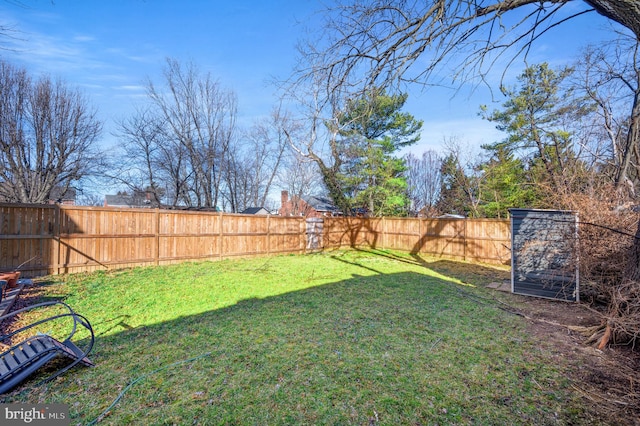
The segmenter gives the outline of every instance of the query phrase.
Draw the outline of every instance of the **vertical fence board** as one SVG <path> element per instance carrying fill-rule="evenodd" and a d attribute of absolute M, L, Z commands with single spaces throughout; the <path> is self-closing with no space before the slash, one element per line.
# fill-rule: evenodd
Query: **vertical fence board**
<path fill-rule="evenodd" d="M 52 271 L 48 270 L 55 264 L 51 251 L 55 217 L 55 206 L 36 206 L 16 204 L 0 204 L 0 270 L 14 270 L 19 267 L 24 276 L 45 274 Z"/>

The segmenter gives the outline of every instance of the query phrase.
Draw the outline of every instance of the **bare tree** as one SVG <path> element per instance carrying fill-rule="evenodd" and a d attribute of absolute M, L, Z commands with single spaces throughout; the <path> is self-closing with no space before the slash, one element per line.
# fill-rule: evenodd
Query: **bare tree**
<path fill-rule="evenodd" d="M 25 70 L 0 60 L 0 199 L 10 202 L 43 203 L 47 201 L 54 187 L 63 196 L 71 186 L 96 172 L 102 163 L 94 145 L 101 132 L 102 126 L 80 92 L 70 88 L 61 80 L 53 81 L 47 76 L 33 81 Z"/>
<path fill-rule="evenodd" d="M 637 58 L 640 52 L 640 41 L 636 38 L 619 38 L 616 42 L 587 53 L 584 63 L 584 75 L 592 80 L 585 83 L 584 90 L 599 106 L 603 117 L 604 127 L 609 135 L 613 153 L 613 162 L 615 173 L 615 182 L 618 187 L 625 185 L 633 196 L 636 192 L 637 187 L 640 183 L 640 149 L 639 145 L 640 119 L 640 63 Z M 631 105 L 631 114 L 626 110 L 620 111 L 621 106 Z"/>
<path fill-rule="evenodd" d="M 291 199 L 286 201 L 292 203 L 290 213 L 294 215 L 306 215 L 307 211 L 310 207 L 304 200 L 310 196 L 317 196 L 322 195 L 325 191 L 323 185 L 322 178 L 314 161 L 295 152 L 290 152 L 288 156 L 284 159 L 284 164 L 279 173 L 278 178 L 279 185 Z"/>
<path fill-rule="evenodd" d="M 640 67 L 635 61 L 640 45 L 636 38 L 622 37 L 612 42 L 597 47 L 589 46 L 575 66 L 573 85 L 596 106 L 594 113 L 589 121 L 591 125 L 583 127 L 582 137 L 578 139 L 582 144 L 582 148 L 599 164 L 598 171 L 604 174 L 613 182 L 628 189 L 631 196 L 636 192 L 636 188 L 640 183 L 640 153 L 634 144 L 628 145 L 633 116 L 629 115 L 629 104 L 635 109 L 640 97 Z"/>
<path fill-rule="evenodd" d="M 94 206 L 98 207 L 103 206 L 104 202 L 104 195 L 92 192 L 82 191 L 76 199 L 75 204 L 82 206 Z"/>
<path fill-rule="evenodd" d="M 254 123 L 241 142 L 232 147 L 225 163 L 225 196 L 230 204 L 231 211 L 239 212 L 249 207 L 263 207 L 272 188 L 288 147 L 284 127 L 288 125 L 289 118 L 283 114 L 281 108 L 275 108 L 269 117 Z"/>
<path fill-rule="evenodd" d="M 484 179 L 479 166 L 482 160 L 473 154 L 473 150 L 464 144 L 454 135 L 443 140 L 446 152 L 445 156 L 441 162 L 440 180 L 441 184 L 437 205 L 437 209 L 444 213 L 452 213 L 479 217 L 479 207 L 482 201 L 481 196 L 481 187 Z"/>
<path fill-rule="evenodd" d="M 133 115 L 119 122 L 117 136 L 120 140 L 124 155 L 118 155 L 108 175 L 111 180 L 118 184 L 125 185 L 134 193 L 148 192 L 152 195 L 151 203 L 158 207 L 162 202 L 162 197 L 170 183 L 174 183 L 177 179 L 173 179 L 170 172 L 174 164 L 180 164 L 180 151 L 172 149 L 170 142 L 163 139 L 162 128 L 156 117 L 149 110 L 139 110 Z M 168 156 L 162 156 L 168 148 L 172 153 Z M 171 162 L 165 162 L 166 158 L 171 158 Z"/>
<path fill-rule="evenodd" d="M 595 106 L 590 122 L 584 126 L 580 137 L 576 139 L 584 152 L 594 160 L 594 170 L 601 169 L 613 183 L 615 172 L 619 167 L 620 161 L 619 151 L 624 132 L 626 111 L 620 111 L 620 99 L 616 93 L 620 88 L 605 82 L 608 78 L 603 78 L 601 65 L 606 64 L 606 55 L 599 49 L 588 47 L 581 58 L 577 62 L 572 83 L 577 90 L 582 92 Z"/>
<path fill-rule="evenodd" d="M 210 208 L 217 207 L 222 198 L 225 164 L 235 139 L 236 128 L 237 100 L 234 92 L 224 89 L 208 74 L 201 74 L 193 64 L 183 66 L 176 60 L 168 59 L 164 72 L 164 82 L 159 86 L 150 80 L 147 85 L 148 103 L 131 117 L 120 122 L 118 135 L 124 143 L 125 149 L 121 170 L 113 177 L 134 190 L 152 191 L 157 203 L 161 192 L 166 199 L 165 205 Z"/>
<path fill-rule="evenodd" d="M 223 89 L 218 82 L 214 81 L 210 74 L 201 75 L 193 64 L 184 67 L 176 60 L 168 59 L 164 73 L 166 86 L 158 87 L 152 82 L 148 82 L 148 96 L 162 123 L 162 131 L 164 139 L 177 142 L 187 151 L 192 177 L 189 192 L 195 202 L 189 197 L 188 202 L 195 207 L 216 207 L 219 200 L 222 183 L 222 160 L 226 155 L 236 130 L 237 100 L 234 92 Z"/>
<path fill-rule="evenodd" d="M 348 215 L 351 211 L 351 205 L 345 194 L 345 190 L 339 177 L 343 159 L 341 154 L 342 148 L 339 143 L 339 135 L 341 130 L 347 123 L 340 123 L 341 109 L 344 104 L 344 93 L 337 88 L 325 96 L 323 86 L 330 77 L 321 68 L 317 67 L 308 74 L 288 83 L 283 87 L 284 97 L 298 108 L 298 117 L 287 126 L 283 128 L 289 144 L 298 156 L 308 159 L 316 164 L 325 187 L 329 195 L 338 209 Z"/>
<path fill-rule="evenodd" d="M 422 153 L 420 157 L 410 154 L 406 155 L 406 163 L 407 169 L 406 173 L 408 186 L 409 195 L 412 205 L 412 212 L 417 215 L 421 214 L 429 216 L 433 214 L 438 200 L 441 186 L 441 176 L 442 159 L 434 150 L 429 150 Z"/>
<path fill-rule="evenodd" d="M 156 203 L 160 203 L 160 195 L 166 200 L 164 204 L 173 207 L 222 208 L 236 213 L 250 206 L 264 206 L 288 145 L 282 125 L 288 119 L 276 108 L 270 117 L 254 124 L 244 135 L 236 127 L 236 98 L 234 92 L 225 90 L 207 74 L 203 75 L 193 65 L 181 66 L 176 60 L 168 60 L 164 73 L 165 78 L 162 87 L 148 81 L 148 104 L 139 110 L 132 116 L 120 122 L 118 136 L 123 143 L 124 153 L 113 179 L 136 192 L 152 192 Z"/>

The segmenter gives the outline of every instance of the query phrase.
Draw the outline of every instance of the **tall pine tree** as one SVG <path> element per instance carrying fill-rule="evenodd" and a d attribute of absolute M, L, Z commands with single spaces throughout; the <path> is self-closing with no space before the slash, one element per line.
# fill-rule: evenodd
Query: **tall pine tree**
<path fill-rule="evenodd" d="M 360 98 L 349 100 L 344 111 L 338 118 L 339 128 L 337 146 L 341 165 L 337 178 L 340 182 L 344 196 L 348 199 L 353 212 L 363 211 L 375 216 L 390 215 L 406 215 L 409 207 L 406 179 L 404 175 L 406 168 L 404 159 L 395 156 L 401 148 L 412 145 L 419 140 L 422 121 L 415 119 L 411 114 L 401 111 L 407 99 L 407 94 L 387 95 L 384 91 L 372 90 Z"/>

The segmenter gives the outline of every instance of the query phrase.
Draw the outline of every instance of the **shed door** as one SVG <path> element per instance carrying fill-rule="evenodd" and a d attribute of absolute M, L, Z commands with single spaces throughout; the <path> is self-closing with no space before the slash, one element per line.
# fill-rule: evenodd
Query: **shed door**
<path fill-rule="evenodd" d="M 512 245 L 512 293 L 572 301 L 579 301 L 579 287 L 577 237 L 578 218 L 573 212 L 541 210 L 511 209 Z"/>

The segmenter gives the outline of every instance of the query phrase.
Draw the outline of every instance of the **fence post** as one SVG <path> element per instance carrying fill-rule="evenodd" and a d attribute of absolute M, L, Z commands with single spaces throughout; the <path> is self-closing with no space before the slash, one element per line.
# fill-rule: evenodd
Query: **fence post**
<path fill-rule="evenodd" d="M 298 222 L 300 223 L 301 231 L 302 246 L 303 248 L 304 254 L 307 254 L 308 250 L 307 239 L 307 233 L 308 229 L 307 220 L 306 218 Z"/>
<path fill-rule="evenodd" d="M 160 248 L 160 217 L 159 208 L 155 208 L 155 257 L 154 261 L 155 265 L 159 265 L 159 260 L 160 256 L 159 252 Z"/>
<path fill-rule="evenodd" d="M 270 254 L 271 252 L 271 215 L 267 215 L 267 254 Z"/>
<path fill-rule="evenodd" d="M 382 244 L 382 250 L 387 249 L 389 245 L 387 239 L 387 225 L 386 218 L 384 215 L 382 218 L 382 236 L 381 240 Z"/>
<path fill-rule="evenodd" d="M 463 229 L 463 260 L 466 261 L 467 259 L 467 218 L 464 218 L 463 221 L 464 224 Z"/>
<path fill-rule="evenodd" d="M 54 266 L 53 270 L 53 274 L 56 275 L 60 274 L 60 251 L 61 247 L 60 232 L 60 207 L 57 203 L 54 208 L 54 223 L 52 239 L 53 256 Z"/>
<path fill-rule="evenodd" d="M 223 213 L 221 210 L 219 213 L 219 259 L 223 259 Z"/>
<path fill-rule="evenodd" d="M 423 245 L 423 233 L 422 229 L 423 225 L 423 219 L 419 217 L 418 218 L 418 241 L 416 254 L 419 255 L 422 249 Z"/>

